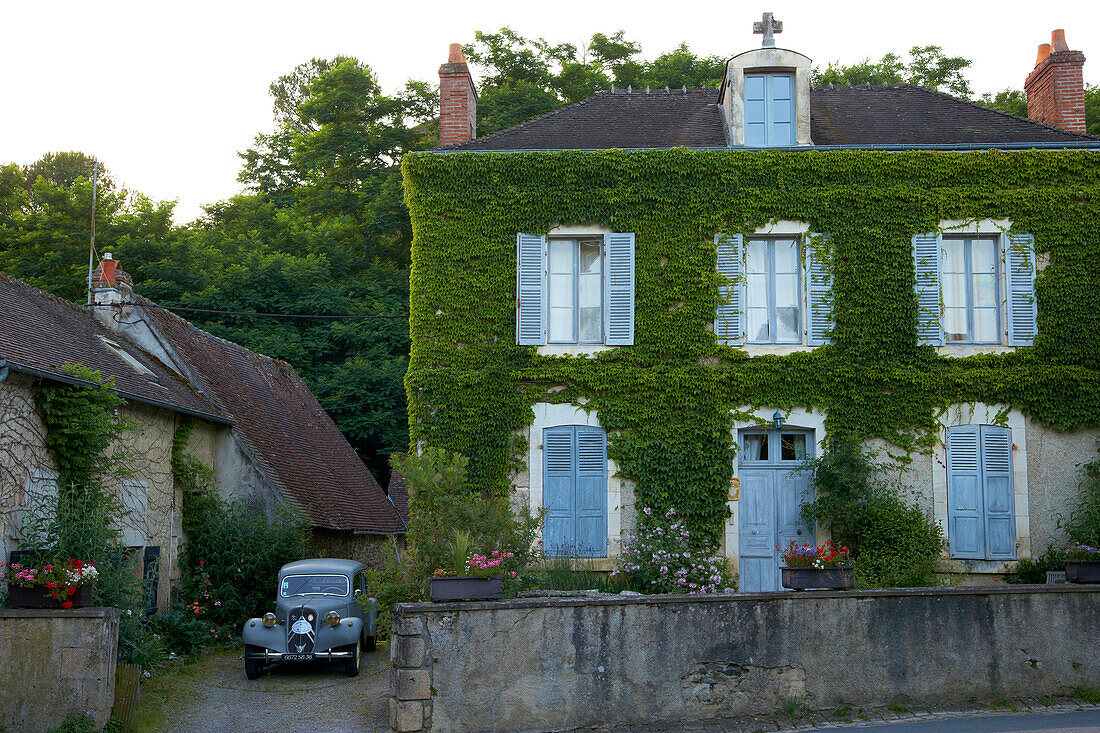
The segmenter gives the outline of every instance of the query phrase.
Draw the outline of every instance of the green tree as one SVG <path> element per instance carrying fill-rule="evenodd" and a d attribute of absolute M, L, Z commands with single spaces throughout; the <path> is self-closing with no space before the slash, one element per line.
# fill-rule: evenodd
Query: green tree
<path fill-rule="evenodd" d="M 984 93 L 980 100 L 976 100 L 978 104 L 1013 114 L 1024 118 L 1028 117 L 1026 96 L 1021 90 L 1006 89 L 994 94 Z"/>
<path fill-rule="evenodd" d="M 971 61 L 963 57 L 947 57 L 939 45 L 912 46 L 909 52 L 909 60 L 906 64 L 898 54 L 888 53 L 875 63 L 866 58 L 854 64 L 848 65 L 831 62 L 823 69 L 815 67 L 812 73 L 812 83 L 819 86 L 831 83 L 843 85 L 870 84 L 891 84 L 908 83 L 939 91 L 945 91 L 962 98 L 969 98 L 972 93 L 969 82 L 963 72 L 972 65 Z"/>

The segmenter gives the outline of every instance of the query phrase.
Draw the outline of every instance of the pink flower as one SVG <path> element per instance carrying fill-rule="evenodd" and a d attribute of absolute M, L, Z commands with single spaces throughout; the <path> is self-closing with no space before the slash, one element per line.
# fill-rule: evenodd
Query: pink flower
<path fill-rule="evenodd" d="M 220 607 L 221 603 L 220 601 L 215 601 L 213 606 Z"/>

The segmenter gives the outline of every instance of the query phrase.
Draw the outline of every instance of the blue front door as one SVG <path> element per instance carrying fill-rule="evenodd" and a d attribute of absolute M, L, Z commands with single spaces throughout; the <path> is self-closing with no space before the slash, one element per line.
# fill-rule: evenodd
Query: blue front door
<path fill-rule="evenodd" d="M 785 429 L 781 431 L 753 429 L 742 431 L 739 436 L 739 470 L 741 497 L 738 507 L 739 525 L 738 590 L 744 592 L 781 590 L 778 547 L 785 547 L 791 542 L 814 542 L 812 529 L 800 519 L 801 504 L 814 499 L 809 473 L 796 472 L 803 461 L 812 456 L 813 448 L 812 434 L 807 431 Z"/>

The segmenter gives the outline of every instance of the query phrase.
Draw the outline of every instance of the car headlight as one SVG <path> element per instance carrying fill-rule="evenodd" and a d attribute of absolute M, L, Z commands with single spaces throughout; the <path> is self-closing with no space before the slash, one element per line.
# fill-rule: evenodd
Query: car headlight
<path fill-rule="evenodd" d="M 265 627 L 270 628 L 275 627 L 277 620 L 275 614 L 269 612 L 264 614 L 262 618 L 262 622 Z"/>
<path fill-rule="evenodd" d="M 329 624 L 333 626 L 337 626 L 340 622 L 341 618 L 338 612 L 334 611 L 330 611 L 326 616 L 326 620 Z"/>

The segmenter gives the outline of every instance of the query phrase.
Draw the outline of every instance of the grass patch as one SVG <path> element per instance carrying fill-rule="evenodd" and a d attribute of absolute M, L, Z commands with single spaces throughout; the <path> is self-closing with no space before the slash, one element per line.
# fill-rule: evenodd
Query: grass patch
<path fill-rule="evenodd" d="M 850 705 L 841 705 L 834 708 L 832 712 L 833 716 L 845 722 L 851 722 L 851 715 L 852 709 Z"/>
<path fill-rule="evenodd" d="M 1054 705 L 1055 701 L 1052 697 L 1043 695 L 1037 698 L 1037 702 L 1041 705 L 1045 707 L 1050 707 Z"/>
<path fill-rule="evenodd" d="M 1018 706 L 1010 699 L 1006 697 L 1001 697 L 993 700 L 990 704 L 990 709 L 994 711 L 1001 710 L 1008 710 L 1012 712 L 1019 712 Z"/>
<path fill-rule="evenodd" d="M 1078 699 L 1090 704 L 1100 704 L 1100 693 L 1093 687 L 1086 685 L 1077 685 L 1069 692 L 1072 698 Z"/>
<path fill-rule="evenodd" d="M 900 695 L 895 697 L 889 702 L 888 707 L 892 712 L 899 714 L 909 713 L 910 709 L 910 702 L 908 697 L 904 695 Z"/>

